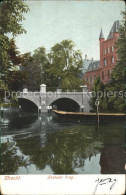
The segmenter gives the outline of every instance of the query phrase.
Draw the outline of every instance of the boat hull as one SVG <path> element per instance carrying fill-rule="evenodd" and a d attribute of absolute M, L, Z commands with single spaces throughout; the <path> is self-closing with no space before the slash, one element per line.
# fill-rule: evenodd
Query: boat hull
<path fill-rule="evenodd" d="M 98 121 L 98 117 L 99 119 L 99 121 L 111 121 L 113 122 L 116 121 L 114 122 L 119 121 L 125 121 L 126 119 L 126 114 L 118 113 L 100 113 L 98 114 L 94 113 L 90 113 L 70 112 L 61 111 L 53 110 L 53 111 L 59 118 L 70 119 L 78 120 L 89 121 Z"/>

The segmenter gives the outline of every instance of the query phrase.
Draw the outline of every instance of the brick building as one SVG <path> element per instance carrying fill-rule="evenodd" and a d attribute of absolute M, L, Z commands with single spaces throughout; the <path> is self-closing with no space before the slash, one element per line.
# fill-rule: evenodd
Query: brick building
<path fill-rule="evenodd" d="M 112 27 L 106 40 L 105 39 L 103 33 L 101 28 L 101 30 L 99 38 L 100 56 L 100 61 L 97 61 L 90 63 L 88 68 L 85 74 L 84 75 L 84 80 L 87 84 L 90 90 L 93 84 L 96 77 L 100 76 L 101 80 L 103 83 L 107 83 L 111 78 L 111 73 L 114 67 L 116 66 L 118 58 L 115 46 L 115 43 L 119 36 L 119 29 L 120 25 L 119 20 L 115 22 L 114 23 Z"/>

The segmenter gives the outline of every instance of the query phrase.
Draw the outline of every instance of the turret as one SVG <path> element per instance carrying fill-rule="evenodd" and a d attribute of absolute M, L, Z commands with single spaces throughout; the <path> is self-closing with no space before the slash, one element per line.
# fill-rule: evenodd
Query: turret
<path fill-rule="evenodd" d="M 99 37 L 99 41 L 104 41 L 104 36 L 101 28 L 100 36 Z"/>

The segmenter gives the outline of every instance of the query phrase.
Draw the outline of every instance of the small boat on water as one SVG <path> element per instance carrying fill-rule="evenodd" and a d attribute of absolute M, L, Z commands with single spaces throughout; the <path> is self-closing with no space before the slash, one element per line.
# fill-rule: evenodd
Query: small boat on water
<path fill-rule="evenodd" d="M 101 121 L 106 120 L 125 120 L 126 118 L 126 114 L 124 113 L 97 113 L 99 114 L 95 113 L 91 113 L 77 112 L 69 112 L 65 111 L 53 110 L 53 111 L 58 117 L 63 118 L 69 119 L 72 118 L 76 119 L 91 120 L 97 120 L 98 116 L 100 121 L 101 118 Z"/>

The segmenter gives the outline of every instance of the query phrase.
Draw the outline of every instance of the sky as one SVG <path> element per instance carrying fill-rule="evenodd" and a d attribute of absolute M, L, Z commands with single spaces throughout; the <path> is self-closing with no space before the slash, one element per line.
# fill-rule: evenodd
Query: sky
<path fill-rule="evenodd" d="M 56 43 L 60 43 L 62 40 L 69 39 L 74 41 L 77 49 L 79 49 L 82 53 L 84 59 L 86 53 L 89 60 L 93 57 L 94 60 L 99 60 L 99 37 L 101 29 L 102 28 L 105 39 L 106 39 L 113 24 L 117 20 L 122 20 L 122 15 L 119 13 L 125 9 L 125 5 L 123 1 L 78 1 L 80 0 L 74 1 L 42 1 L 36 1 L 30 0 L 25 3 L 30 7 L 30 11 L 24 15 L 26 19 L 21 23 L 27 32 L 26 34 L 18 35 L 16 38 L 16 43 L 18 48 L 21 53 L 32 52 L 39 47 L 43 46 L 47 49 L 47 53 Z"/>

